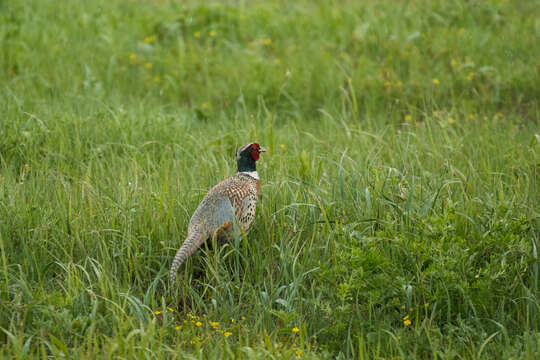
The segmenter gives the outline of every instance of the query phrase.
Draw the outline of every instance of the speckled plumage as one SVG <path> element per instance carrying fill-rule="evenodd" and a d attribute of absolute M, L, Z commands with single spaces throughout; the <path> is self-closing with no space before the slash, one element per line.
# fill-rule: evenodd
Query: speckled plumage
<path fill-rule="evenodd" d="M 171 281 L 175 281 L 177 271 L 186 259 L 193 253 L 208 239 L 215 235 L 219 239 L 223 239 L 233 234 L 234 225 L 235 221 L 243 233 L 248 232 L 255 218 L 256 205 L 260 191 L 260 184 L 255 168 L 255 162 L 258 158 L 258 154 L 266 150 L 255 143 L 245 145 L 238 150 L 237 159 L 239 173 L 214 186 L 203 199 L 193 214 L 188 226 L 188 234 L 182 246 L 177 252 L 172 264 L 170 273 Z M 249 146 L 257 145 L 256 155 L 249 151 Z"/>

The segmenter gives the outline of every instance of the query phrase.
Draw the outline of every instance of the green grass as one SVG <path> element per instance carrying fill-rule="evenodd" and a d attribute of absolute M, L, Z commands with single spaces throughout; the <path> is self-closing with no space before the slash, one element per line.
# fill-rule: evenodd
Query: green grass
<path fill-rule="evenodd" d="M 0 357 L 147 358 L 199 357 L 286 358 L 346 358 L 537 359 L 540 353 L 539 244 L 540 88 L 538 50 L 540 6 L 534 1 L 252 1 L 233 1 L 203 5 L 197 2 L 0 0 Z M 247 237 L 200 251 L 182 268 L 184 289 L 193 314 L 179 313 L 179 301 L 167 289 L 169 264 L 185 237 L 189 218 L 208 188 L 235 172 L 234 149 L 251 140 L 271 148 L 258 164 L 263 190 L 254 227 Z"/>

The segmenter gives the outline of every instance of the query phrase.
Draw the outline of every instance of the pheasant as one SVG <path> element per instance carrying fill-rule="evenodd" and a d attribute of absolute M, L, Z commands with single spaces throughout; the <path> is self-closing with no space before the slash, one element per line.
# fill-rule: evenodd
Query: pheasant
<path fill-rule="evenodd" d="M 260 153 L 267 151 L 256 142 L 241 146 L 237 152 L 237 162 L 238 170 L 237 174 L 214 186 L 206 195 L 193 214 L 189 223 L 187 237 L 173 259 L 170 274 L 171 283 L 175 282 L 177 271 L 187 258 L 192 254 L 208 239 L 215 235 L 221 240 L 232 234 L 235 221 L 243 233 L 248 232 L 255 218 L 256 205 L 260 191 L 260 186 L 258 174 L 256 170 L 256 162 L 260 157 Z"/>

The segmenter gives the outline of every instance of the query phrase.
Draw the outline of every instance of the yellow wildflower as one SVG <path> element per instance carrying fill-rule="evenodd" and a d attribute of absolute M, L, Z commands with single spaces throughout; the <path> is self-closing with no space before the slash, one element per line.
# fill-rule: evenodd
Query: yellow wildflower
<path fill-rule="evenodd" d="M 194 324 L 198 327 L 201 327 L 202 325 L 203 324 L 199 321 L 198 321 Z"/>
<path fill-rule="evenodd" d="M 197 32 L 194 33 L 194 37 L 196 38 L 200 38 L 201 34 L 198 30 Z"/>
<path fill-rule="evenodd" d="M 467 76 L 466 75 L 466 79 L 467 81 L 471 81 L 472 80 L 474 76 L 474 72 L 469 72 Z"/>
<path fill-rule="evenodd" d="M 180 330 L 181 328 L 181 326 L 177 326 L 176 325 L 175 330 Z"/>
<path fill-rule="evenodd" d="M 456 121 L 452 118 L 448 118 L 448 123 L 449 125 L 453 125 L 455 122 Z M 413 311 L 413 309 L 410 310 Z"/>
<path fill-rule="evenodd" d="M 503 117 L 503 113 L 502 112 L 498 112 L 497 115 L 499 117 Z"/>
<path fill-rule="evenodd" d="M 458 63 L 457 62 L 455 59 L 452 59 L 450 63 L 452 67 L 456 67 Z"/>
<path fill-rule="evenodd" d="M 401 338 L 401 336 L 397 336 L 397 337 L 398 342 Z"/>
<path fill-rule="evenodd" d="M 301 349 L 297 349 L 295 353 L 296 353 L 297 356 L 301 356 L 303 352 L 303 350 Z"/>
<path fill-rule="evenodd" d="M 293 334 L 294 333 L 298 333 L 300 331 L 299 328 L 295 327 L 292 329 Z"/>
<path fill-rule="evenodd" d="M 219 324 L 219 322 L 215 322 L 209 321 L 209 324 L 214 328 L 216 328 Z"/>
<path fill-rule="evenodd" d="M 235 321 L 235 319 L 233 318 L 231 318 L 231 322 L 234 323 Z"/>
<path fill-rule="evenodd" d="M 397 88 L 401 88 L 403 84 L 401 81 L 396 81 L 395 85 Z"/>
<path fill-rule="evenodd" d="M 468 117 L 470 119 L 474 119 L 476 116 L 473 114 L 469 114 Z M 429 303 L 426 304 L 429 306 Z"/>
<path fill-rule="evenodd" d="M 156 76 L 153 78 L 154 82 L 158 83 L 156 82 L 160 82 L 160 78 L 159 76 Z M 173 311 L 175 310 L 170 309 L 172 310 L 168 310 L 172 312 Z"/>
<path fill-rule="evenodd" d="M 405 326 L 410 326 L 412 322 L 410 321 L 412 320 L 406 319 L 408 320 L 404 320 L 403 322 Z"/>
<path fill-rule="evenodd" d="M 390 81 L 385 81 L 383 84 L 384 87 L 390 87 L 391 85 Z"/>
<path fill-rule="evenodd" d="M 227 338 L 233 334 L 230 332 L 224 332 L 223 335 Z"/>
<path fill-rule="evenodd" d="M 167 307 L 167 310 L 170 312 L 174 312 L 174 309 L 170 308 L 172 307 Z"/>
<path fill-rule="evenodd" d="M 216 35 L 216 31 L 215 30 L 211 30 L 209 34 L 211 37 L 215 37 Z"/>
<path fill-rule="evenodd" d="M 160 311 L 155 311 L 155 315 L 159 315 L 163 312 Z"/>
<path fill-rule="evenodd" d="M 407 315 L 403 317 L 403 320 L 405 320 L 409 319 L 409 315 Z"/>
<path fill-rule="evenodd" d="M 440 83 L 440 81 L 436 78 L 435 77 L 432 81 L 433 84 L 435 85 L 439 85 Z"/>
<path fill-rule="evenodd" d="M 407 114 L 404 119 L 408 122 L 412 120 L 412 115 L 408 114 Z"/>
<path fill-rule="evenodd" d="M 267 38 L 262 40 L 262 44 L 266 46 L 270 45 L 272 41 L 270 38 Z"/>
<path fill-rule="evenodd" d="M 150 63 L 146 63 L 145 66 L 145 68 L 149 70 L 152 69 L 152 64 Z"/>
<path fill-rule="evenodd" d="M 156 36 L 149 36 L 145 38 L 144 41 L 145 43 L 149 43 L 153 42 L 156 38 Z"/>

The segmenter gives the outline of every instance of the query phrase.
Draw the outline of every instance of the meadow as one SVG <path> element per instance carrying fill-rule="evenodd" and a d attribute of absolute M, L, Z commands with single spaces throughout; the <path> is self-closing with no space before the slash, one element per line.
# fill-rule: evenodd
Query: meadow
<path fill-rule="evenodd" d="M 539 235 L 540 231 L 540 106 L 540 4 L 534 0 L 284 1 L 106 1 L 0 0 L 0 358 L 132 358 L 435 359 L 536 359 L 540 357 Z M 270 149 L 258 163 L 262 194 L 251 233 L 222 246 L 209 244 L 192 256 L 181 270 L 182 289 L 169 289 L 168 272 L 174 254 L 184 240 L 190 216 L 208 189 L 236 172 L 235 148 L 253 140 Z M 183 292 L 192 312 L 184 312 L 177 293 Z"/>

